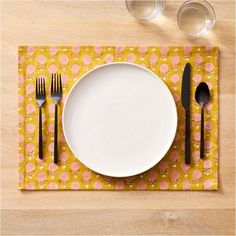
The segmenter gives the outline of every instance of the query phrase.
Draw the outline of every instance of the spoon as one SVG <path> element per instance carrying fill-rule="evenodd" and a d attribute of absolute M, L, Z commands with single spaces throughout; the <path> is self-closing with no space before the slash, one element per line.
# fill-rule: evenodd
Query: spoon
<path fill-rule="evenodd" d="M 206 104 L 210 99 L 210 93 L 208 85 L 204 82 L 201 82 L 197 87 L 195 94 L 195 100 L 200 104 L 201 108 L 201 132 L 200 149 L 200 158 L 203 159 L 204 157 L 204 107 Z"/>

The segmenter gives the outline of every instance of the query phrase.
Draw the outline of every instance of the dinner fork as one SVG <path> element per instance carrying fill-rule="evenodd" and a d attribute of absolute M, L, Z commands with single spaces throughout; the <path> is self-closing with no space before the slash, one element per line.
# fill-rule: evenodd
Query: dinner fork
<path fill-rule="evenodd" d="M 39 107 L 39 140 L 38 138 L 39 144 L 39 158 L 42 159 L 43 159 L 43 150 L 42 133 L 42 109 L 44 102 L 45 104 L 46 98 L 45 80 L 44 78 L 37 78 L 36 81 L 36 101 Z"/>
<path fill-rule="evenodd" d="M 62 89 L 61 74 L 52 74 L 51 87 L 51 96 L 55 104 L 55 114 L 54 131 L 54 163 L 57 164 L 58 162 L 58 116 L 57 118 L 58 110 L 58 105 L 62 97 Z"/>

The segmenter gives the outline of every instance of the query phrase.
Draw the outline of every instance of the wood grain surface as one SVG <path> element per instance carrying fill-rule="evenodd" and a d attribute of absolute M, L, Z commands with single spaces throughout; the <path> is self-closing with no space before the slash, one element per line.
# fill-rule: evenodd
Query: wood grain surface
<path fill-rule="evenodd" d="M 215 8 L 217 21 L 213 31 L 203 38 L 193 39 L 188 39 L 177 29 L 176 16 L 178 8 L 183 1 L 167 1 L 166 9 L 163 16 L 151 22 L 138 22 L 126 11 L 124 1 L 35 1 L 2 1 L 1 6 L 1 131 L 1 235 L 235 235 L 235 168 L 234 151 L 235 147 L 234 132 L 234 102 L 235 92 L 234 88 L 235 66 L 234 56 L 235 52 L 235 4 L 233 0 L 214 0 L 210 1 Z M 161 45 L 210 44 L 220 46 L 220 73 L 219 77 L 220 107 L 220 119 L 219 123 L 220 133 L 219 173 L 220 185 L 219 191 L 206 192 L 156 191 L 64 191 L 49 191 L 27 192 L 17 190 L 17 142 L 16 138 L 17 128 L 17 49 L 18 45 L 39 45 L 108 44 L 131 44 Z"/>

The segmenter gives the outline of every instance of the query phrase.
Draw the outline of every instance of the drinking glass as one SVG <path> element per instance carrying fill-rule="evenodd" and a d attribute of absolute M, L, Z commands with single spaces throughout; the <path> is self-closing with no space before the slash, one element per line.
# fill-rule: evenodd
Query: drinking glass
<path fill-rule="evenodd" d="M 165 5 L 165 1 L 147 0 L 126 0 L 125 3 L 126 3 L 126 7 L 130 13 L 131 14 L 138 20 L 149 20 L 154 18 L 160 15 L 164 11 Z"/>
<path fill-rule="evenodd" d="M 205 35 L 208 32 L 212 29 L 215 23 L 215 13 L 213 8 L 211 4 L 208 2 L 204 0 L 188 0 L 181 5 L 178 12 L 177 17 L 178 27 L 179 25 L 180 30 L 190 37 L 197 37 Z"/>

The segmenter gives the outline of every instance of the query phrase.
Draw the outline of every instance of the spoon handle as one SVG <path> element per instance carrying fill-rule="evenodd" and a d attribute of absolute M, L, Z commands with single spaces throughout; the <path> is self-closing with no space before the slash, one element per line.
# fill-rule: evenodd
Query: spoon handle
<path fill-rule="evenodd" d="M 200 158 L 203 159 L 204 157 L 204 109 L 202 106 L 201 111 L 201 134 L 200 149 Z"/>

